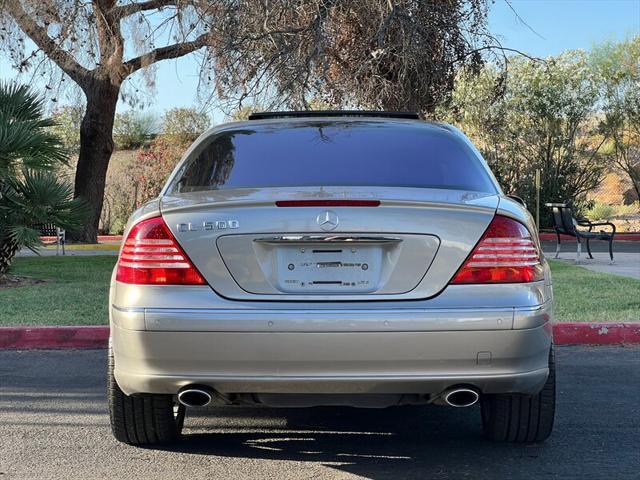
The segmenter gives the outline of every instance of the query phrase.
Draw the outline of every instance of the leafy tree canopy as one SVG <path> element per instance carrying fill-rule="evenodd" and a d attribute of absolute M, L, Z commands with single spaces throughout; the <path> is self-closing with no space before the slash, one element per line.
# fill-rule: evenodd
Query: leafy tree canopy
<path fill-rule="evenodd" d="M 496 174 L 506 192 L 522 196 L 532 209 L 535 201 L 535 171 L 540 168 L 542 177 L 541 202 L 573 200 L 579 202 L 584 200 L 588 192 L 597 186 L 605 169 L 602 148 L 607 137 L 599 131 L 597 119 L 600 114 L 599 78 L 592 68 L 584 51 L 572 51 L 541 61 L 519 58 L 511 58 L 507 75 L 490 65 L 486 66 L 477 77 L 461 73 L 452 97 L 451 109 L 440 112 L 443 117 L 459 125 L 478 146 Z"/>

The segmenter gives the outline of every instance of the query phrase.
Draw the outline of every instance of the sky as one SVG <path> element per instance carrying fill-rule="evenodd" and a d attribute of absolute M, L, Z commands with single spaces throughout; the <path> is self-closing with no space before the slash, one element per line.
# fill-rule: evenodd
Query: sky
<path fill-rule="evenodd" d="M 489 27 L 493 33 L 502 37 L 504 46 L 524 51 L 535 56 L 544 57 L 557 54 L 567 49 L 589 49 L 593 44 L 606 40 L 621 40 L 628 36 L 640 33 L 640 0 L 511 0 L 512 7 L 531 29 L 518 20 L 516 15 L 503 0 L 496 0 L 489 14 Z"/>
<path fill-rule="evenodd" d="M 504 47 L 517 49 L 533 56 L 542 57 L 558 54 L 567 49 L 590 49 L 593 44 L 608 40 L 621 40 L 631 35 L 640 34 L 640 0 L 510 0 L 513 11 L 504 0 L 494 0 L 489 13 L 489 28 L 501 41 Z M 174 107 L 197 107 L 196 92 L 198 77 L 197 63 L 193 57 L 186 57 L 173 61 L 159 62 L 157 69 L 155 96 L 149 109 L 158 114 Z M 6 62 L 0 61 L 0 78 L 4 79 L 13 77 Z M 211 114 L 215 122 L 223 121 L 224 116 L 221 112 L 211 110 Z M 121 102 L 117 111 L 125 111 L 128 107 Z"/>

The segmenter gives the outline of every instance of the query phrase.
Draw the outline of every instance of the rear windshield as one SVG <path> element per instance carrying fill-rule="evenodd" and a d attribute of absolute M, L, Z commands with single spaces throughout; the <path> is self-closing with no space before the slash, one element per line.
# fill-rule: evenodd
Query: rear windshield
<path fill-rule="evenodd" d="M 170 187 L 171 191 L 188 192 L 201 190 L 271 187 L 336 186 L 384 186 L 453 189 L 495 193 L 493 182 L 483 167 L 479 158 L 464 141 L 446 130 L 430 124 L 363 121 L 337 122 L 317 121 L 250 125 L 239 129 L 223 131 L 209 138 L 194 151 L 190 159 L 186 161 Z"/>

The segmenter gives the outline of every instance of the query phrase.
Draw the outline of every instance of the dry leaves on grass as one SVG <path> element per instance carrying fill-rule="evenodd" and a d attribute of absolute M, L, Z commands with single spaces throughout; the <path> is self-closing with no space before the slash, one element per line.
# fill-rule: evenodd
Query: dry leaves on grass
<path fill-rule="evenodd" d="M 0 275 L 0 290 L 4 290 L 13 288 L 17 288 L 32 285 L 46 283 L 48 280 L 39 279 L 30 277 L 10 275 L 6 274 L 4 275 Z"/>

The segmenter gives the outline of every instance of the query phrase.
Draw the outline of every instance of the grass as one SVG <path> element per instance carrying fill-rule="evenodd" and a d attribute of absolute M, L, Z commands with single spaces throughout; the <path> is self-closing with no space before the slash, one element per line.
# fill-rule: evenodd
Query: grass
<path fill-rule="evenodd" d="M 100 243 L 102 244 L 66 244 L 65 247 L 66 250 L 84 250 L 107 251 L 117 251 L 121 248 L 119 243 L 109 244 Z M 47 250 L 56 250 L 56 244 L 41 247 Z"/>
<path fill-rule="evenodd" d="M 0 290 L 0 325 L 99 325 L 108 323 L 107 303 L 109 279 L 117 256 L 86 256 L 58 257 L 24 257 L 16 258 L 10 274 L 46 279 L 47 283 Z M 560 321 L 640 321 L 640 280 L 592 272 L 582 268 L 556 261 L 550 261 L 553 273 L 556 319 Z"/>
<path fill-rule="evenodd" d="M 558 261 L 549 260 L 552 269 L 552 273 L 555 302 L 555 316 L 558 321 L 640 321 L 640 280 L 616 275 L 593 272 L 583 268 Z"/>
<path fill-rule="evenodd" d="M 91 325 L 108 324 L 107 298 L 111 272 L 117 260 L 117 256 L 76 256 L 72 257 L 52 256 L 50 257 L 24 257 L 16 258 L 9 273 L 15 275 L 34 277 L 49 280 L 45 283 L 17 288 L 0 290 L 0 325 Z"/>

